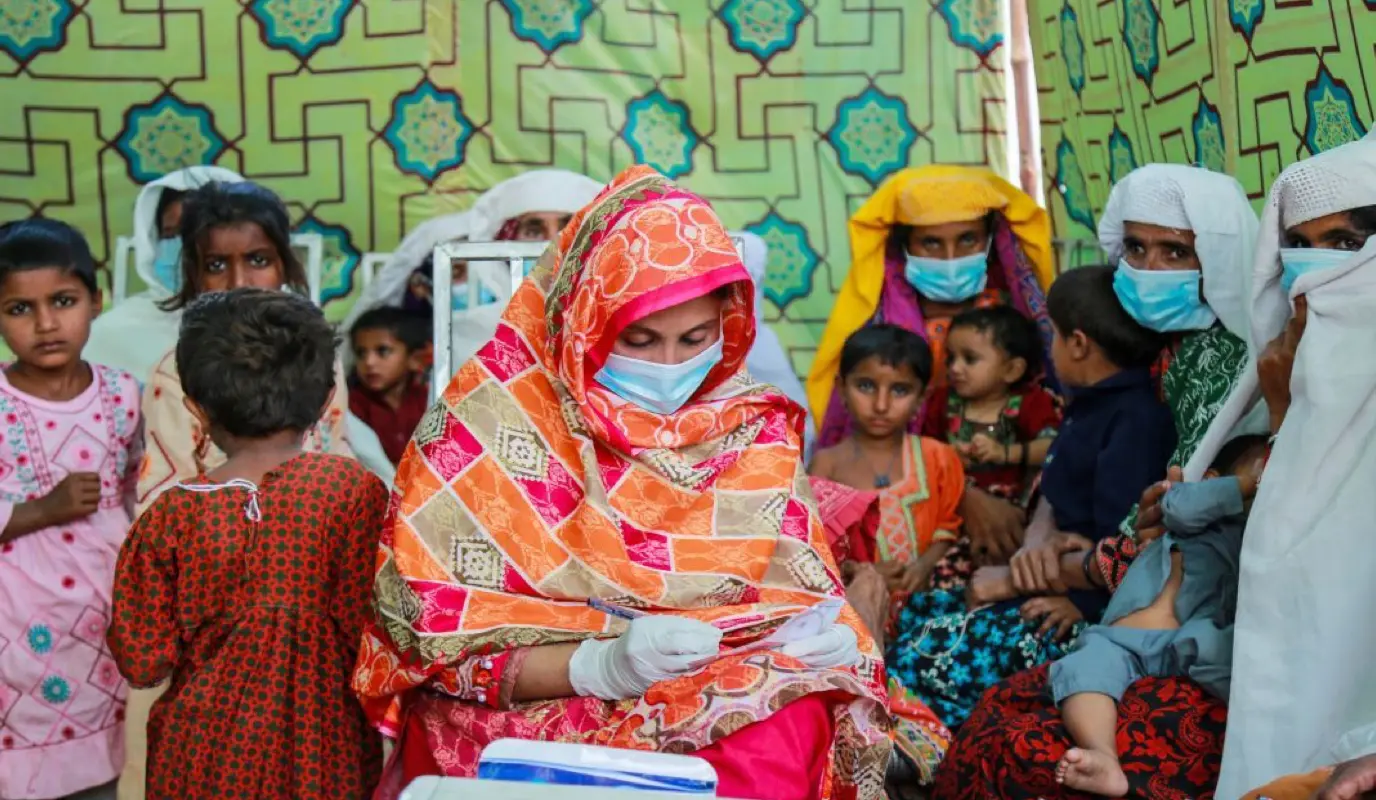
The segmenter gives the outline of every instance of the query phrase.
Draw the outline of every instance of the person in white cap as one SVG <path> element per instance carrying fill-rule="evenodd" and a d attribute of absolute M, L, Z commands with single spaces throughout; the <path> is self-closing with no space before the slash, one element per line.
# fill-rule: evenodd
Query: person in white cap
<path fill-rule="evenodd" d="M 1376 510 L 1376 449 L 1370 447 L 1376 429 L 1376 257 L 1376 137 L 1370 136 L 1290 166 L 1273 184 L 1263 218 L 1253 276 L 1252 341 L 1262 352 L 1258 370 L 1235 393 L 1214 426 L 1220 430 L 1264 401 L 1275 439 L 1243 542 L 1229 719 L 1217 796 L 1235 797 L 1274 778 L 1351 760 L 1320 797 L 1353 797 L 1376 786 L 1376 762 L 1361 758 L 1376 753 L 1376 684 L 1370 671 L 1376 660 L 1376 633 L 1366 621 L 1376 603 L 1367 538 Z M 1264 789 L 1277 798 L 1308 796 L 1324 778 L 1319 772 L 1308 781 L 1298 777 Z"/>

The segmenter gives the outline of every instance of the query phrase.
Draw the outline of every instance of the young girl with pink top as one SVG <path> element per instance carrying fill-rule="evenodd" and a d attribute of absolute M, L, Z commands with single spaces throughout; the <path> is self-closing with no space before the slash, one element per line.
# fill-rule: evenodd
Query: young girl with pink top
<path fill-rule="evenodd" d="M 140 445 L 140 388 L 129 373 L 85 362 L 80 356 L 102 302 L 88 245 L 78 232 L 61 222 L 35 219 L 0 226 L 0 334 L 17 359 L 0 370 L 0 421 L 6 430 L 0 441 L 0 797 L 13 800 L 114 798 L 114 782 L 123 763 L 122 723 L 127 689 L 106 644 L 115 560 L 130 525 Z"/>

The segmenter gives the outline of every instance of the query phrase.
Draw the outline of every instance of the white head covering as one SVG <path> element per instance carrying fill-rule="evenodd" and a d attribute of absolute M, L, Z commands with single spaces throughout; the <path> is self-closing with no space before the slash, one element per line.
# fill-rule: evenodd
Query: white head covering
<path fill-rule="evenodd" d="M 169 297 L 172 291 L 159 282 L 154 270 L 154 262 L 160 237 L 160 220 L 156 219 L 159 202 L 164 191 L 171 190 L 186 192 L 210 182 L 237 183 L 245 180 L 242 176 L 228 169 L 214 166 L 192 166 L 172 172 L 145 185 L 140 192 L 134 208 L 132 237 L 135 249 L 135 269 L 151 293 L 159 297 Z"/>
<path fill-rule="evenodd" d="M 1273 183 L 1260 224 L 1252 271 L 1249 277 L 1251 311 L 1248 337 L 1252 354 L 1257 356 L 1284 328 L 1292 313 L 1290 300 L 1281 287 L 1281 253 L 1287 228 L 1327 215 L 1376 204 L 1376 140 L 1371 133 L 1365 140 L 1345 145 L 1291 165 Z M 1270 423 L 1262 399 L 1255 365 L 1250 363 L 1197 449 L 1185 471 L 1186 480 L 1197 480 L 1228 440 L 1243 432 L 1265 432 Z M 1296 295 L 1305 293 L 1310 281 L 1302 276 L 1293 287 Z"/>
<path fill-rule="evenodd" d="M 1245 341 L 1250 336 L 1247 285 L 1257 227 L 1256 216 L 1240 184 L 1234 178 L 1197 167 L 1171 164 L 1150 164 L 1132 171 L 1114 186 L 1099 223 L 1100 244 L 1114 263 L 1123 257 L 1124 222 L 1134 222 L 1192 231 L 1202 270 L 1205 301 L 1228 330 Z"/>
<path fill-rule="evenodd" d="M 346 331 L 362 313 L 380 305 L 400 305 L 410 275 L 439 244 L 451 241 L 492 241 L 507 220 L 532 212 L 575 213 L 594 199 L 603 185 L 581 174 L 559 169 L 543 169 L 530 171 L 497 184 L 479 197 L 468 211 L 445 215 L 429 220 L 411 231 L 365 290 L 343 324 Z M 509 286 L 498 296 L 505 297 L 510 293 Z M 495 281 L 493 285 L 502 286 L 503 281 Z M 504 269 L 499 263 L 491 267 Z"/>
<path fill-rule="evenodd" d="M 601 183 L 578 173 L 560 169 L 540 169 L 525 172 L 496 185 L 477 199 L 472 208 L 475 241 L 492 241 L 507 221 L 528 213 L 543 212 L 573 214 L 592 202 L 603 187 Z"/>
<path fill-rule="evenodd" d="M 1368 622 L 1376 594 L 1370 575 L 1369 534 L 1376 511 L 1376 450 L 1369 446 L 1376 432 L 1376 288 L 1376 237 L 1338 265 L 1299 276 L 1287 296 L 1280 284 L 1282 266 L 1279 257 L 1286 229 L 1318 218 L 1376 204 L 1376 136 L 1295 163 L 1275 180 L 1263 216 L 1253 278 L 1253 345 L 1259 349 L 1279 335 L 1292 315 L 1292 297 L 1306 295 L 1309 319 L 1293 363 L 1291 406 L 1274 444 L 1243 538 L 1228 728 L 1217 797 L 1236 797 L 1277 777 L 1376 752 L 1376 682 L 1371 681 L 1371 665 L 1376 659 L 1376 636 Z M 1253 404 L 1263 407 L 1255 373 L 1236 389 L 1221 414 L 1237 415 Z"/>
<path fill-rule="evenodd" d="M 439 244 L 452 241 L 466 240 L 472 237 L 474 216 L 469 212 L 463 211 L 433 218 L 411 230 L 365 289 L 344 322 L 343 329 L 347 332 L 360 315 L 371 309 L 381 306 L 397 306 L 401 304 L 410 275 Z"/>
<path fill-rule="evenodd" d="M 769 327 L 764 318 L 765 305 L 764 290 L 768 260 L 768 246 L 760 236 L 749 232 L 731 233 L 742 240 L 743 262 L 755 287 L 756 339 L 745 361 L 748 372 L 759 381 L 774 385 L 790 399 L 806 410 L 808 406 L 805 390 L 791 362 L 776 333 Z M 805 459 L 809 457 L 815 433 L 809 411 L 805 429 Z"/>

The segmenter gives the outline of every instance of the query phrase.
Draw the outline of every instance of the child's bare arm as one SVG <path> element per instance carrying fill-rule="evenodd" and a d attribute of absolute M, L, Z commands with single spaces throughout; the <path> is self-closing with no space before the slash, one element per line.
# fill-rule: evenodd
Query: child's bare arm
<path fill-rule="evenodd" d="M 1011 569 L 1006 566 L 987 566 L 979 568 L 975 573 L 966 588 L 966 599 L 968 607 L 973 608 L 990 603 L 1013 599 L 1019 596 L 1012 579 Z"/>

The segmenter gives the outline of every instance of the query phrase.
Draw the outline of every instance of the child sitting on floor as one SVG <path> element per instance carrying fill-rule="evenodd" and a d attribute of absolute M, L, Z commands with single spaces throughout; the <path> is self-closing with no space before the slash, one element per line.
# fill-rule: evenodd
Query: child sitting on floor
<path fill-rule="evenodd" d="M 31 219 L 0 226 L 0 335 L 16 358 L 0 372 L 0 415 L 9 426 L 0 448 L 0 716 L 0 798 L 114 797 L 114 782 L 123 764 L 124 683 L 111 661 L 103 633 L 109 621 L 115 561 L 131 519 L 142 437 L 139 386 L 131 374 L 82 360 L 82 352 L 102 303 L 95 266 L 86 240 L 72 226 L 53 220 Z"/>
<path fill-rule="evenodd" d="M 425 375 L 429 360 L 430 340 L 430 319 L 394 307 L 379 307 L 361 315 L 350 330 L 350 338 L 355 360 L 354 374 L 349 381 L 349 410 L 376 433 L 388 458 L 394 465 L 398 464 L 415 429 L 428 408 L 428 384 Z"/>
<path fill-rule="evenodd" d="M 175 356 L 189 411 L 228 458 L 221 466 L 165 490 L 138 520 L 121 550 L 114 582 L 114 614 L 107 638 L 120 672 L 136 687 L 150 687 L 170 678 L 170 686 L 153 706 L 149 727 L 147 786 L 149 797 L 212 798 L 251 795 L 262 800 L 365 800 L 381 775 L 380 747 L 349 687 L 364 625 L 371 619 L 375 559 L 388 501 L 388 487 L 352 458 L 303 451 L 303 439 L 329 401 L 334 387 L 335 333 L 310 300 L 285 292 L 243 288 L 202 295 L 184 310 Z"/>
<path fill-rule="evenodd" d="M 876 567 L 892 592 L 906 594 L 926 587 L 934 569 L 956 538 L 962 522 L 957 511 L 966 483 L 958 455 L 949 445 L 933 439 L 907 434 L 908 425 L 918 412 L 930 381 L 932 366 L 931 353 L 922 337 L 898 326 L 878 323 L 855 332 L 844 344 L 840 361 L 841 396 L 854 423 L 852 436 L 816 454 L 809 473 L 859 489 L 878 491 L 880 506 L 880 520 L 874 556 Z"/>
<path fill-rule="evenodd" d="M 1189 677 L 1226 702 L 1230 682 L 1233 623 L 1236 612 L 1239 561 L 1248 501 L 1255 495 L 1268 443 L 1265 436 L 1240 436 L 1225 445 L 1202 482 L 1173 484 L 1160 501 L 1167 534 L 1147 545 L 1134 561 L 1106 609 L 1101 624 L 1090 627 L 1080 637 L 1078 649 L 1051 665 L 1050 684 L 1068 732 L 1077 744 L 1058 762 L 1056 781 L 1077 790 L 1112 797 L 1122 796 L 1130 788 L 1117 756 L 1117 703 L 1130 685 L 1142 677 Z"/>

